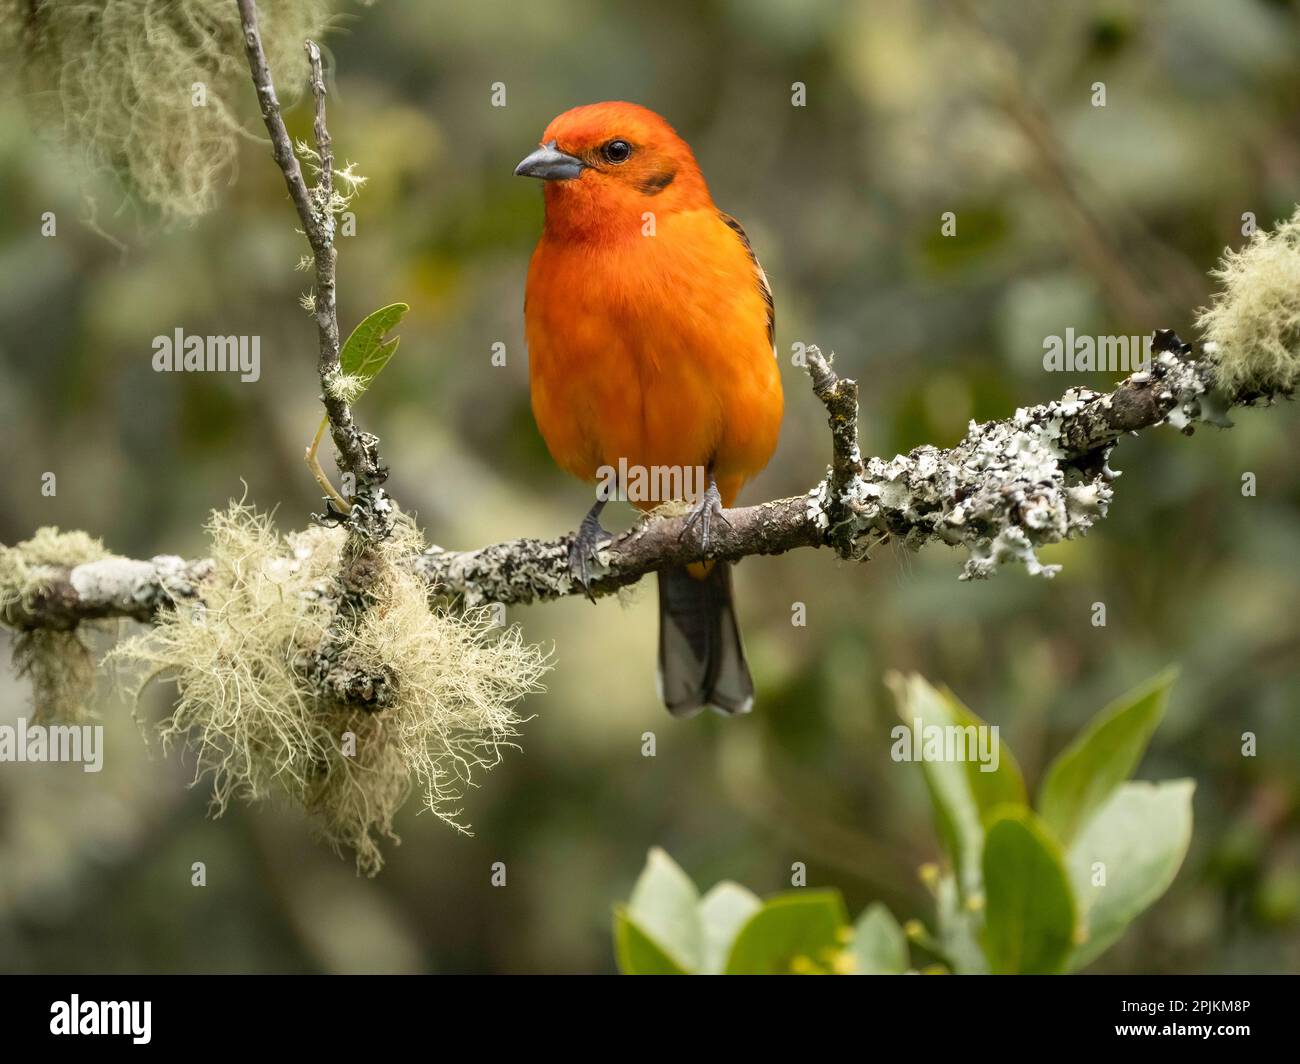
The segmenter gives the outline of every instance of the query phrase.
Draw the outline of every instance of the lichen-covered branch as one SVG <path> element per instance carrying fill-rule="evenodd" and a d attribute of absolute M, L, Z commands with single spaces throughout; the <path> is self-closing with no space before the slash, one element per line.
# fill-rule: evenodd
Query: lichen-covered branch
<path fill-rule="evenodd" d="M 972 425 L 965 438 L 951 449 L 922 445 L 905 455 L 862 459 L 857 450 L 856 384 L 836 374 L 829 360 L 810 348 L 808 366 L 815 391 L 826 405 L 832 429 L 833 459 L 825 477 L 804 494 L 731 510 L 713 532 L 708 557 L 731 560 L 824 545 L 847 559 L 865 559 L 873 545 L 892 537 L 915 549 L 934 540 L 968 551 L 962 579 L 988 577 L 1001 562 L 1018 561 L 1032 573 L 1051 576 L 1056 568 L 1039 563 L 1039 548 L 1086 532 L 1107 513 L 1113 494 L 1109 455 L 1120 437 L 1167 423 L 1189 434 L 1196 422 L 1223 424 L 1228 401 L 1214 393 L 1215 363 L 1191 359 L 1192 350 L 1169 331 L 1156 334 L 1150 369 L 1130 375 L 1109 393 L 1074 387 L 1052 402 L 1018 409 L 1010 418 Z M 114 558 L 65 569 L 46 567 L 42 594 L 6 612 L 5 622 L 16 628 L 66 627 L 80 619 L 124 616 L 146 621 L 168 600 L 201 595 L 206 563 L 158 557 L 147 563 Z M 470 605 L 531 603 L 583 593 L 569 572 L 569 538 L 515 539 L 464 552 L 431 546 L 408 562 L 430 586 L 430 594 Z M 620 535 L 600 554 L 592 585 L 593 595 L 610 594 L 649 573 L 701 558 L 697 538 L 683 534 L 686 518 L 650 516 Z M 1254 402 L 1260 395 L 1238 395 L 1232 402 Z"/>
<path fill-rule="evenodd" d="M 832 463 L 826 476 L 806 494 L 729 511 L 712 538 L 708 557 L 732 560 L 808 546 L 830 546 L 844 558 L 863 559 L 874 544 L 893 536 L 915 549 L 933 540 L 968 549 L 963 578 L 988 576 L 999 562 L 1018 560 L 1036 574 L 1052 575 L 1056 568 L 1039 564 L 1036 549 L 1088 531 L 1105 513 L 1112 495 L 1108 453 L 1122 435 L 1168 422 L 1187 432 L 1197 419 L 1221 424 L 1224 403 L 1213 395 L 1214 365 L 1189 360 L 1190 348 L 1170 332 L 1157 333 L 1151 369 L 1130 376 L 1109 393 L 1073 388 L 1056 401 L 1017 410 L 1011 418 L 975 425 L 953 449 L 921 446 L 907 454 L 863 461 L 858 451 L 856 383 L 839 377 L 814 347 L 807 354 L 814 389 L 827 407 L 832 433 Z M 530 602 L 579 593 L 567 570 L 567 539 L 544 541 L 520 539 L 464 553 L 431 547 L 416 562 L 421 573 L 432 583 L 470 602 Z M 645 519 L 616 539 L 602 555 L 591 589 L 597 595 L 610 593 L 650 572 L 701 557 L 693 537 L 681 538 L 686 518 Z"/>
<path fill-rule="evenodd" d="M 150 623 L 161 606 L 201 600 L 203 583 L 213 570 L 209 559 L 187 561 L 177 556 L 163 555 L 144 561 L 111 556 L 69 567 L 51 564 L 30 566 L 24 574 L 25 588 L 0 588 L 0 621 L 15 630 L 72 630 L 83 622 L 119 617 Z M 22 551 L 22 546 L 0 550 Z"/>
<path fill-rule="evenodd" d="M 846 519 L 847 492 L 850 486 L 864 472 L 857 431 L 858 405 L 858 388 L 855 381 L 841 377 L 831 368 L 830 361 L 822 356 L 818 348 L 813 347 L 806 352 L 808 368 L 814 392 L 826 407 L 832 439 L 832 463 L 827 481 L 828 521 L 831 530 L 830 541 L 841 553 L 847 552 L 851 543 L 851 522 Z"/>

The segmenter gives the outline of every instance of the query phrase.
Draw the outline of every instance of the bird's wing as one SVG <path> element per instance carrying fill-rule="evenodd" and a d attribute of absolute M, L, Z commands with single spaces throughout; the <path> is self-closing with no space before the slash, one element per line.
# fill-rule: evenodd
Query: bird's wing
<path fill-rule="evenodd" d="M 774 335 L 775 319 L 775 306 L 772 290 L 767 277 L 753 250 L 751 243 L 739 221 L 720 209 L 718 213 L 721 220 L 738 235 L 754 267 L 758 285 L 766 306 L 766 321 L 768 338 L 775 353 L 775 339 Z"/>

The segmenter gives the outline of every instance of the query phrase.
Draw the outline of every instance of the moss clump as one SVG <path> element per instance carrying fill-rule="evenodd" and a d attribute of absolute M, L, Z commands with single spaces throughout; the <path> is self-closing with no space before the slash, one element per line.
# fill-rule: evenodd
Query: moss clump
<path fill-rule="evenodd" d="M 81 156 L 88 171 L 107 171 L 119 176 L 128 192 L 161 209 L 165 215 L 197 216 L 214 206 L 219 189 L 233 178 L 239 137 L 246 134 L 237 115 L 249 113 L 253 95 L 236 4 L 231 0 L 0 0 L 0 69 L 18 71 L 38 125 Z M 271 69 L 285 95 L 292 96 L 308 75 L 303 40 L 320 34 L 329 19 L 329 0 L 277 0 L 259 5 L 259 26 Z"/>
<path fill-rule="evenodd" d="M 142 669 L 141 687 L 154 677 L 174 679 L 179 694 L 174 710 L 159 726 L 165 745 L 183 742 L 196 756 L 196 779 L 211 779 L 214 811 L 219 814 L 233 797 L 254 801 L 279 793 L 312 812 L 328 842 L 354 849 L 359 870 L 373 875 L 383 865 L 378 840 L 392 837 L 392 819 L 418 781 L 427 809 L 462 830 L 457 802 L 476 771 L 493 766 L 517 732 L 516 703 L 538 688 L 547 655 L 522 641 L 517 628 L 490 636 L 487 610 L 455 615 L 429 607 L 427 586 L 404 564 L 424 546 L 410 519 L 398 514 L 394 536 L 379 547 L 367 575 L 372 602 L 365 610 L 339 613 L 341 567 L 348 534 L 341 529 L 314 528 L 281 538 L 267 519 L 236 503 L 209 522 L 214 573 L 204 585 L 205 607 L 170 610 L 152 630 L 122 644 L 109 656 Z M 376 711 L 341 701 L 312 679 L 314 656 L 329 636 L 358 674 L 384 674 L 391 689 L 385 707 Z"/>
<path fill-rule="evenodd" d="M 11 603 L 30 603 L 32 596 L 48 585 L 53 572 L 109 557 L 101 541 L 81 531 L 61 532 L 57 527 L 47 526 L 37 530 L 31 538 L 12 547 L 0 545 L 0 616 Z"/>
<path fill-rule="evenodd" d="M 1300 208 L 1271 232 L 1258 230 L 1240 251 L 1228 250 L 1212 275 L 1221 282 L 1222 290 L 1215 296 L 1210 307 L 1202 310 L 1196 322 L 1204 334 L 1209 355 L 1217 364 L 1218 384 L 1230 394 L 1292 392 L 1300 381 Z"/>
<path fill-rule="evenodd" d="M 37 630 L 19 631 L 13 644 L 13 660 L 17 675 L 30 679 L 33 689 L 34 723 L 70 722 L 79 723 L 93 716 L 89 703 L 94 692 L 96 669 L 93 655 L 77 630 Z M 63 570 L 111 556 L 99 540 L 79 531 L 61 532 L 56 527 L 42 527 L 31 538 L 12 547 L 0 546 L 0 620 L 8 620 L 12 606 L 30 606 L 37 595 Z"/>

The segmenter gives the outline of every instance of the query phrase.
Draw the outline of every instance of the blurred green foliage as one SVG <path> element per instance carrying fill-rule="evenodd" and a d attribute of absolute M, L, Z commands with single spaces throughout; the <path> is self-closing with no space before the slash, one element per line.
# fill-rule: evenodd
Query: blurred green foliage
<path fill-rule="evenodd" d="M 704 881 L 737 880 L 767 894 L 802 860 L 812 881 L 840 884 L 850 913 L 875 900 L 897 913 L 922 911 L 930 897 L 914 870 L 939 855 L 920 774 L 890 760 L 888 670 L 916 671 L 946 685 L 1000 727 L 1030 782 L 1104 700 L 1172 661 L 1182 666 L 1177 697 L 1147 754 L 1146 775 L 1196 780 L 1196 836 L 1173 888 L 1095 964 L 1102 971 L 1300 971 L 1300 447 L 1294 407 L 1241 412 L 1231 432 L 1152 432 L 1120 444 L 1115 507 L 1094 535 L 1047 552 L 1065 568 L 1052 582 L 1008 570 L 985 584 L 958 585 L 956 554 L 886 549 L 860 568 L 811 551 L 745 561 L 735 583 L 760 697 L 752 718 L 671 721 L 654 696 L 654 592 L 512 610 L 531 640 L 554 641 L 558 663 L 516 750 L 467 799 L 468 839 L 410 811 L 383 876 L 372 884 L 310 839 L 296 814 L 268 807 L 204 819 L 204 794 L 183 790 L 190 767 L 145 751 L 125 710 L 106 698 L 107 765 L 100 775 L 9 765 L 0 775 L 0 965 L 9 970 L 610 971 L 609 904 L 628 894 L 649 845 L 661 845 Z M 408 302 L 402 353 L 367 395 L 360 422 L 382 435 L 393 491 L 438 544 L 462 547 L 573 528 L 590 497 L 552 466 L 530 417 L 521 302 L 527 259 L 542 223 L 538 188 L 510 174 L 553 115 L 580 102 L 625 97 L 660 110 L 693 145 L 719 205 L 742 220 L 774 286 L 788 412 L 777 457 L 742 502 L 807 490 L 829 458 L 823 412 L 789 356 L 794 343 L 817 343 L 863 384 L 863 449 L 881 455 L 958 440 L 966 425 L 1107 377 L 1043 373 L 1043 338 L 1065 331 L 1134 335 L 1169 326 L 1186 335 L 1220 249 L 1242 244 L 1243 214 L 1268 225 L 1300 200 L 1300 12 L 1286 0 L 1075 0 L 1053 4 L 908 0 L 675 0 L 655 5 L 562 0 L 460 4 L 386 0 L 346 10 L 329 39 L 334 150 L 369 179 L 356 201 L 357 235 L 339 239 L 339 302 L 344 329 L 398 297 Z M 0 432 L 6 475 L 0 541 L 14 543 L 41 525 L 88 529 L 125 555 L 199 551 L 206 511 L 244 493 L 288 528 L 321 504 L 300 455 L 318 421 L 314 323 L 297 309 L 303 243 L 266 144 L 249 137 L 221 206 L 192 225 L 159 227 L 106 184 L 86 200 L 74 163 L 45 144 L 9 95 L 0 102 Z M 151 339 L 175 330 L 263 337 L 259 382 L 151 372 Z M 27 690 L 0 671 L 0 716 L 27 713 Z M 301 106 L 288 115 L 292 134 L 308 136 L 311 116 Z M 208 863 L 208 887 L 188 885 L 197 860 Z M 956 213 L 956 236 L 936 237 L 947 211 Z M 489 105 L 494 82 L 507 85 L 507 107 Z M 792 603 L 806 603 L 807 627 L 792 626 Z M 45 471 L 57 473 L 57 496 L 40 494 Z M 791 107 L 793 83 L 807 85 L 807 106 Z M 260 134 L 250 87 L 242 117 Z M 1242 496 L 1242 473 L 1257 475 L 1258 495 Z M 40 235 L 46 211 L 57 215 L 57 237 Z"/>
<path fill-rule="evenodd" d="M 920 878 L 933 891 L 937 918 L 933 935 L 917 920 L 907 925 L 920 953 L 934 956 L 924 971 L 966 974 L 1056 974 L 1084 967 L 1102 954 L 1168 888 L 1186 854 L 1192 829 L 1192 780 L 1154 785 L 1127 782 L 1162 714 L 1172 674 L 1165 673 L 1118 700 L 1096 717 L 1047 769 L 1042 817 L 1029 808 L 1018 767 L 995 732 L 955 698 L 915 675 L 893 682 L 902 724 L 895 728 L 894 760 L 921 762 L 948 862 L 947 871 L 926 865 Z M 880 902 L 872 903 L 851 928 L 839 891 L 795 889 L 763 902 L 737 883 L 721 882 L 702 898 L 687 875 L 661 850 L 653 848 L 628 904 L 615 910 L 615 943 L 619 969 L 626 974 L 898 974 L 911 969 L 905 931 Z M 796 864 L 794 880 L 807 871 Z"/>

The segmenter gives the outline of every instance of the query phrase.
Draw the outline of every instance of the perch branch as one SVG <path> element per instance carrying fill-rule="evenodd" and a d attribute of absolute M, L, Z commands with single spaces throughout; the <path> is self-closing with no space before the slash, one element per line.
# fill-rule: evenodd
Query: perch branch
<path fill-rule="evenodd" d="M 827 546 L 842 558 L 865 561 L 872 547 L 894 537 L 915 550 L 933 539 L 968 551 L 962 579 L 989 577 L 1000 563 L 1018 560 L 1033 574 L 1053 575 L 1057 567 L 1040 563 L 1039 548 L 1085 533 L 1105 515 L 1113 496 L 1110 453 L 1121 436 L 1168 422 L 1190 435 L 1195 421 L 1224 425 L 1226 408 L 1271 397 L 1258 394 L 1223 397 L 1214 392 L 1215 364 L 1193 359 L 1191 349 L 1168 330 L 1156 333 L 1150 367 L 1132 374 L 1108 393 L 1073 387 L 1058 400 L 1018 410 L 1009 418 L 971 425 L 965 438 L 951 449 L 922 444 L 906 455 L 863 460 L 858 441 L 857 383 L 839 375 L 815 347 L 806 352 L 813 391 L 827 409 L 833 455 L 826 476 L 804 494 L 729 511 L 712 538 L 707 557 L 735 561 L 748 556 Z M 333 150 L 325 118 L 325 86 L 319 48 L 306 42 L 315 108 L 317 183 L 308 187 L 286 131 L 260 37 L 254 0 L 237 0 L 250 68 L 274 154 L 313 251 L 322 397 L 341 468 L 357 477 L 341 582 L 347 591 L 339 609 L 366 609 L 367 550 L 392 524 L 375 437 L 356 428 L 349 405 L 331 386 L 341 372 L 335 286 Z M 80 621 L 122 616 L 148 622 L 166 604 L 200 599 L 212 563 L 164 557 L 145 562 L 114 558 L 69 568 L 45 566 L 22 596 L 1 603 L 0 620 L 18 629 L 75 627 Z M 469 551 L 449 551 L 435 545 L 409 560 L 435 597 L 473 605 L 531 603 L 583 592 L 569 572 L 569 536 L 553 540 L 517 539 Z M 686 517 L 648 516 L 614 539 L 596 560 L 590 593 L 610 594 L 651 572 L 701 559 L 695 536 L 684 536 Z M 331 628 L 314 660 L 321 684 L 375 707 L 382 707 L 388 683 L 383 675 L 355 677 L 348 672 L 342 637 Z"/>
<path fill-rule="evenodd" d="M 1055 568 L 1038 562 L 1036 549 L 1088 531 L 1107 512 L 1115 476 L 1106 463 L 1120 437 L 1167 423 L 1190 435 L 1195 421 L 1223 425 L 1225 407 L 1267 398 L 1251 394 L 1220 401 L 1213 392 L 1213 364 L 1191 359 L 1191 349 L 1168 331 L 1157 333 L 1150 368 L 1131 375 L 1107 393 L 1072 387 L 1059 400 L 1019 409 L 1009 418 L 972 425 L 964 439 L 948 450 L 924 444 L 905 455 L 863 460 L 858 451 L 856 383 L 840 376 L 815 347 L 807 352 L 813 388 L 826 406 L 832 431 L 832 461 L 825 477 L 804 494 L 730 510 L 714 533 L 708 557 L 735 561 L 748 556 L 778 554 L 802 547 L 830 547 L 843 557 L 863 560 L 873 545 L 893 537 L 914 549 L 936 540 L 968 551 L 962 578 L 986 578 L 1001 562 L 1019 561 L 1033 573 L 1051 576 Z M 160 606 L 178 597 L 200 597 L 207 563 L 163 558 L 141 563 L 115 559 L 44 573 L 45 593 L 27 604 L 11 606 L 5 621 L 16 628 L 72 626 L 77 620 L 122 616 L 148 621 Z M 515 539 L 468 551 L 450 551 L 434 545 L 410 561 L 435 596 L 451 597 L 468 604 L 543 602 L 583 592 L 568 573 L 568 536 L 550 540 Z M 681 537 L 686 518 L 649 516 L 619 536 L 601 553 L 591 589 L 598 595 L 612 593 L 651 572 L 701 559 L 696 537 Z"/>
<path fill-rule="evenodd" d="M 186 561 L 176 556 L 158 556 L 145 561 L 111 557 L 69 568 L 48 566 L 33 574 L 36 588 L 22 599 L 6 602 L 0 613 L 0 621 L 15 629 L 73 630 L 82 622 L 121 617 L 147 623 L 153 620 L 161 606 L 201 601 L 203 583 L 214 569 L 211 560 Z"/>

